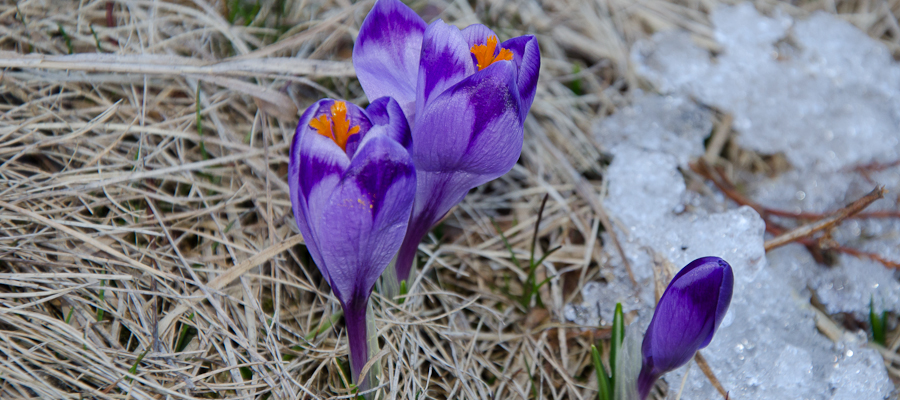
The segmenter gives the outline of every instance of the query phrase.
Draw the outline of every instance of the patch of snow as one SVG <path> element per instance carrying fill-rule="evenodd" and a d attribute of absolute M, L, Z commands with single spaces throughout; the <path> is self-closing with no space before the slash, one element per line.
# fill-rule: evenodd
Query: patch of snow
<path fill-rule="evenodd" d="M 780 13 L 770 18 L 759 14 L 750 3 L 744 3 L 734 7 L 722 7 L 712 14 L 716 40 L 722 45 L 722 52 L 713 63 L 708 53 L 691 42 L 687 33 L 658 32 L 652 40 L 635 46 L 633 50 L 638 72 L 657 84 L 664 93 L 688 95 L 704 103 L 734 113 L 734 128 L 741 133 L 737 140 L 742 147 L 768 154 L 784 152 L 793 166 L 807 166 L 825 171 L 835 171 L 847 166 L 879 159 L 893 159 L 900 145 L 900 135 L 896 134 L 900 119 L 900 67 L 893 63 L 887 49 L 848 23 L 828 14 L 818 12 L 808 20 L 794 21 Z"/>
<path fill-rule="evenodd" d="M 610 323 L 615 302 L 622 301 L 626 312 L 634 310 L 645 321 L 653 311 L 655 274 L 672 274 L 694 258 L 713 255 L 724 258 L 735 270 L 735 289 L 731 307 L 709 347 L 701 351 L 718 378 L 734 399 L 885 399 L 893 389 L 879 353 L 865 347 L 865 332 L 849 333 L 835 344 L 818 332 L 810 303 L 811 289 L 830 313 L 849 312 L 863 318 L 873 297 L 877 306 L 900 312 L 900 285 L 895 272 L 869 260 L 840 255 L 834 267 L 819 266 L 799 244 L 764 253 L 764 221 L 747 206 L 725 211 L 716 201 L 687 191 L 679 168 L 703 152 L 702 141 L 711 132 L 710 113 L 689 98 L 732 114 L 739 146 L 765 154 L 783 153 L 794 169 L 773 178 L 751 178 L 750 197 L 767 206 L 791 211 L 822 212 L 843 206 L 869 192 L 879 182 L 895 193 L 900 192 L 900 166 L 864 175 L 852 169 L 864 163 L 893 161 L 900 151 L 900 69 L 883 46 L 849 24 L 822 12 L 800 22 L 776 11 L 773 16 L 761 16 L 749 3 L 717 10 L 711 15 L 721 52 L 715 58 L 692 42 L 687 33 L 663 32 L 631 49 L 638 72 L 654 82 L 665 96 L 638 95 L 633 105 L 598 123 L 596 138 L 614 157 L 604 177 L 609 187 L 604 205 L 612 217 L 637 285 L 633 285 L 617 252 L 610 250 L 606 282 L 586 284 L 581 303 L 566 306 L 566 317 L 580 324 Z M 895 219 L 850 220 L 832 233 L 835 240 L 845 245 L 900 261 L 900 223 Z M 671 399 L 676 397 L 683 375 L 689 371 L 681 399 L 706 399 L 721 397 L 693 363 L 667 375 Z M 897 209 L 899 198 L 877 201 L 870 210 Z"/>
<path fill-rule="evenodd" d="M 671 96 L 639 95 L 634 99 L 634 104 L 601 121 L 596 130 L 597 141 L 608 150 L 622 143 L 633 143 L 646 150 L 658 151 L 675 157 L 680 166 L 686 166 L 690 159 L 703 154 L 704 150 L 703 142 L 712 130 L 711 112 L 685 97 Z M 653 115 L 653 118 L 638 118 L 647 115 Z"/>
<path fill-rule="evenodd" d="M 864 174 L 854 169 L 867 163 L 897 161 L 900 149 L 900 64 L 894 63 L 887 48 L 850 24 L 826 13 L 814 13 L 809 19 L 796 21 L 779 12 L 770 17 L 759 14 L 750 3 L 721 8 L 712 14 L 716 40 L 721 44 L 721 53 L 714 60 L 685 33 L 662 32 L 631 50 L 639 71 L 670 96 L 687 96 L 734 115 L 734 126 L 740 146 L 765 154 L 783 153 L 794 168 L 774 178 L 749 177 L 748 196 L 764 206 L 794 212 L 824 212 L 837 209 L 863 196 L 880 183 L 892 193 L 900 193 L 900 166 Z M 808 261 L 803 267 L 808 273 L 793 273 L 791 285 L 803 292 L 807 286 L 814 289 L 829 312 L 848 312 L 865 321 L 871 298 L 893 312 L 900 312 L 897 271 L 882 270 L 870 260 L 840 255 L 838 265 L 831 269 Z M 900 221 L 893 219 L 850 220 L 832 233 L 838 243 L 900 261 Z M 866 211 L 900 210 L 897 197 L 879 200 Z M 769 263 L 777 268 L 793 260 L 770 254 Z"/>

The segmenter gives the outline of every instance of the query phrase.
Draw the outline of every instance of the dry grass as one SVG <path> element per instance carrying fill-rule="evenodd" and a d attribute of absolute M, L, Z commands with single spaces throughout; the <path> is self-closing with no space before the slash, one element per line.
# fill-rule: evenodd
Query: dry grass
<path fill-rule="evenodd" d="M 315 335 L 318 326 L 340 309 L 295 233 L 285 179 L 288 149 L 299 111 L 323 96 L 366 102 L 349 61 L 352 42 L 372 1 L 351 4 L 348 0 L 250 1 L 26 1 L 0 4 L 0 273 L 0 398 L 205 398 L 286 399 L 349 396 L 341 377 L 347 350 L 340 323 Z M 442 246 L 422 245 L 427 255 L 407 302 L 399 306 L 375 295 L 384 391 L 388 398 L 522 398 L 589 399 L 597 393 L 588 351 L 591 341 L 608 332 L 565 324 L 561 311 L 579 292 L 582 284 L 599 276 L 615 243 L 602 243 L 597 235 L 612 223 L 601 202 L 604 149 L 589 133 L 593 121 L 628 103 L 632 91 L 644 85 L 629 68 L 629 44 L 658 30 L 679 27 L 714 48 L 707 16 L 715 0 L 687 0 L 671 3 L 658 0 L 432 1 L 411 4 L 428 19 L 438 17 L 462 25 L 483 21 L 505 38 L 530 32 L 539 36 L 544 58 L 538 93 L 529 119 L 521 162 L 508 175 L 477 190 L 449 217 L 440 231 Z M 551 197 L 539 231 L 543 248 L 563 246 L 542 265 L 539 275 L 556 277 L 539 293 L 547 309 L 524 309 L 495 288 L 508 284 L 514 293 L 525 273 L 515 266 L 490 220 L 495 218 L 521 259 L 528 251 L 538 203 L 545 193 Z M 814 0 L 783 6 L 797 16 L 819 9 L 840 13 L 900 54 L 899 2 Z M 773 1 L 758 1 L 761 10 L 771 10 Z"/>

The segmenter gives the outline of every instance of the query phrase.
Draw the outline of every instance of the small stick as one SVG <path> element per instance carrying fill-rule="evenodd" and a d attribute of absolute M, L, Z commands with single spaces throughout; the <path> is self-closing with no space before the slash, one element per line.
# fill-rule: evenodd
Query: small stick
<path fill-rule="evenodd" d="M 733 116 L 730 114 L 725 114 L 719 124 L 713 132 L 706 152 L 703 157 L 706 163 L 712 164 L 718 157 L 729 136 L 733 120 Z"/>
<path fill-rule="evenodd" d="M 114 1 L 107 1 L 105 7 L 106 15 L 106 23 L 108 28 L 112 28 L 116 27 L 116 22 L 114 14 L 114 5 L 115 7 Z M 111 44 L 115 46 L 120 46 L 117 40 L 111 37 L 107 39 Z"/>
<path fill-rule="evenodd" d="M 754 209 L 764 219 L 766 232 L 777 237 L 784 234 L 787 229 L 770 220 L 769 216 L 778 216 L 799 219 L 807 219 L 818 220 L 825 218 L 828 214 L 808 213 L 796 213 L 766 208 L 745 197 L 735 189 L 734 185 L 719 171 L 713 172 L 708 164 L 701 159 L 690 165 L 691 169 L 706 179 L 710 180 L 727 197 L 739 205 L 748 206 Z M 888 260 L 878 255 L 842 246 L 831 246 L 829 250 L 851 255 L 868 258 L 880 263 L 889 268 L 900 269 L 900 263 Z M 818 242 L 809 238 L 801 238 L 796 241 L 803 244 L 818 263 L 824 263 L 823 249 Z M 900 212 L 890 211 L 875 211 L 873 212 L 862 212 L 846 217 L 855 219 L 874 218 L 883 218 L 900 217 Z"/>
<path fill-rule="evenodd" d="M 698 366 L 711 383 L 717 390 L 723 398 L 728 399 L 728 393 L 721 384 L 719 380 L 715 376 L 702 354 L 698 351 L 694 358 Z"/>
<path fill-rule="evenodd" d="M 765 220 L 768 214 L 762 206 L 745 197 L 735 189 L 733 185 L 729 182 L 719 173 L 719 177 L 715 176 L 710 166 L 702 158 L 690 164 L 691 169 L 705 178 L 709 180 L 721 191 L 729 198 L 740 205 L 748 206 L 752 208 L 764 218 Z"/>
<path fill-rule="evenodd" d="M 896 269 L 900 269 L 900 263 L 889 260 L 877 254 L 868 252 L 861 251 L 857 249 L 842 246 L 838 246 L 831 249 L 833 250 L 858 257 L 864 257 L 880 263 L 888 268 Z"/>
<path fill-rule="evenodd" d="M 776 237 L 765 242 L 764 246 L 766 251 L 770 250 L 812 235 L 816 232 L 834 227 L 837 224 L 851 216 L 858 213 L 875 201 L 884 197 L 887 191 L 882 185 L 861 198 L 834 213 L 829 217 L 820 220 L 813 223 L 804 225 Z"/>

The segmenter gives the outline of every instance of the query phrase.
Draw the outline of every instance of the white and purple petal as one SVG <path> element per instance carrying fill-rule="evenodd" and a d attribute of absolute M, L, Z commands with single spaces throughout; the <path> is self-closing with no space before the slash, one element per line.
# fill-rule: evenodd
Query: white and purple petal
<path fill-rule="evenodd" d="M 291 145 L 288 176 L 290 195 L 296 223 L 313 258 L 317 260 L 321 259 L 318 248 L 317 240 L 312 233 L 308 223 L 310 196 L 315 203 L 316 196 L 322 198 L 321 192 L 329 193 L 349 164 L 349 160 L 345 153 L 334 142 L 319 134 L 309 126 L 311 120 L 321 114 L 320 110 L 329 108 L 333 102 L 328 99 L 324 99 L 309 107 L 301 117 Z"/>
<path fill-rule="evenodd" d="M 500 61 L 458 83 L 437 97 L 420 115 L 413 130 L 413 154 L 418 179 L 415 205 L 407 234 L 398 254 L 396 265 L 398 279 L 407 280 L 418 244 L 433 225 L 462 200 L 470 189 L 501 176 L 510 170 L 520 156 L 523 138 L 523 128 L 519 118 L 519 105 L 512 62 Z"/>
<path fill-rule="evenodd" d="M 466 42 L 469 49 L 471 50 L 474 45 L 486 45 L 488 37 L 497 36 L 491 29 L 484 25 L 480 24 L 472 24 L 461 30 L 463 37 Z M 470 50 L 470 57 L 473 63 L 477 67 L 478 60 Z M 499 52 L 500 46 L 497 46 L 494 53 L 495 57 Z"/>
<path fill-rule="evenodd" d="M 464 39 L 470 49 L 475 45 L 486 45 L 487 41 L 487 38 L 492 36 L 496 37 L 498 36 L 493 30 L 482 24 L 472 24 L 461 30 Z M 495 49 L 495 55 L 500 51 Z"/>
<path fill-rule="evenodd" d="M 384 127 L 386 136 L 387 135 L 398 143 L 409 151 L 412 144 L 410 126 L 400 106 L 394 99 L 387 97 L 382 97 L 374 101 L 367 107 L 366 112 L 375 127 Z"/>
<path fill-rule="evenodd" d="M 501 176 L 510 170 L 520 155 L 523 138 L 523 126 L 519 119 L 519 101 L 513 66 L 510 61 L 499 61 L 460 82 L 433 100 L 418 118 L 413 130 L 413 156 L 417 170 L 434 172 L 463 174 L 470 177 L 471 188 Z"/>
<path fill-rule="evenodd" d="M 314 235 L 320 238 L 319 247 L 323 263 L 328 269 L 332 289 L 341 302 L 347 304 L 360 296 L 367 298 L 375 282 L 396 253 L 406 231 L 416 187 L 414 167 L 407 151 L 395 141 L 386 136 L 372 132 L 362 143 L 340 181 L 331 194 L 324 209 L 318 214 L 313 214 Z"/>
<path fill-rule="evenodd" d="M 370 100 L 388 96 L 397 100 L 410 122 L 415 108 L 417 79 L 423 35 L 427 25 L 415 12 L 398 0 L 378 0 L 363 22 L 353 50 L 352 60 L 361 86 Z"/>
<path fill-rule="evenodd" d="M 540 51 L 537 40 L 534 36 L 529 35 L 512 38 L 502 43 L 502 48 L 510 50 L 513 54 L 513 62 L 515 63 L 517 71 L 517 84 L 521 101 L 520 109 L 522 113 L 521 117 L 523 121 L 531 107 L 536 91 L 536 87 L 538 79 L 540 67 Z"/>
<path fill-rule="evenodd" d="M 458 28 L 447 24 L 440 19 L 430 24 L 425 31 L 422 44 L 418 77 L 416 89 L 416 122 L 423 109 L 429 105 L 430 101 L 440 95 L 448 88 L 456 84 L 468 76 L 474 73 L 475 67 L 471 60 L 471 52 Z"/>

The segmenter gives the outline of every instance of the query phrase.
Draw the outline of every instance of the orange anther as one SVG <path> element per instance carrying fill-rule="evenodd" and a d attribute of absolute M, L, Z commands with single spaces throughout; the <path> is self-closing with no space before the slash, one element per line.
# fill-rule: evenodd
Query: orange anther
<path fill-rule="evenodd" d="M 494 54 L 497 47 L 498 39 L 496 36 L 488 36 L 486 45 L 473 45 L 470 50 L 475 56 L 477 61 L 478 71 L 482 70 L 497 61 L 504 60 L 509 61 L 513 59 L 513 54 L 507 49 L 501 48 L 496 57 Z"/>
<path fill-rule="evenodd" d="M 347 114 L 346 102 L 336 100 L 330 108 L 330 112 L 331 116 L 330 121 L 327 115 L 322 115 L 312 120 L 309 125 L 320 134 L 331 139 L 345 151 L 349 136 L 359 133 L 360 129 L 358 125 L 352 127 Z"/>

